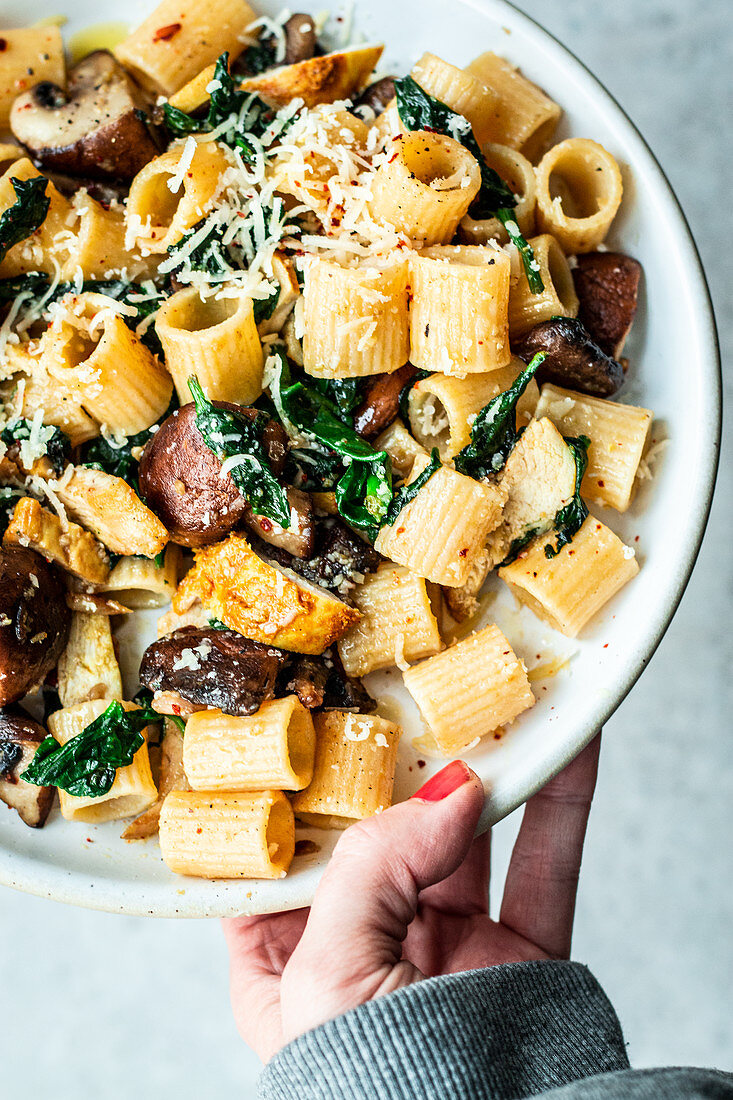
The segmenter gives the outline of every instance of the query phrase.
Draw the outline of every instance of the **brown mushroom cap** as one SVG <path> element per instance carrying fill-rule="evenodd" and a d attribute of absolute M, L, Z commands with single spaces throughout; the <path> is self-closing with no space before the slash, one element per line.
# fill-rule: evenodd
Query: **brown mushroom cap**
<path fill-rule="evenodd" d="M 55 665 L 67 641 L 71 617 L 65 598 L 66 592 L 59 570 L 32 550 L 13 544 L 0 549 L 0 707 L 14 703 L 40 683 Z"/>
<path fill-rule="evenodd" d="M 309 14 L 297 12 L 290 16 L 283 26 L 286 42 L 286 48 L 283 63 L 287 65 L 312 58 L 315 52 L 316 44 L 316 34 L 314 21 Z"/>
<path fill-rule="evenodd" d="M 184 626 L 151 644 L 143 655 L 140 668 L 140 683 L 154 691 L 173 691 L 189 702 L 219 709 L 231 715 L 246 715 L 255 713 L 263 701 L 273 696 L 277 673 L 284 658 L 282 651 L 250 640 L 234 631 Z"/>
<path fill-rule="evenodd" d="M 627 255 L 614 252 L 590 252 L 577 256 L 577 265 L 573 272 L 573 279 L 579 303 L 579 318 L 586 327 L 592 338 L 605 353 L 615 359 L 619 358 L 636 313 L 638 301 L 638 292 L 642 271 L 640 263 Z"/>
<path fill-rule="evenodd" d="M 372 439 L 392 423 L 398 414 L 400 394 L 405 386 L 417 373 L 417 368 L 408 363 L 391 374 L 377 376 L 368 383 L 364 400 L 356 410 L 354 416 L 355 430 L 366 439 Z"/>
<path fill-rule="evenodd" d="M 196 425 L 195 405 L 189 404 L 177 410 L 167 418 L 147 444 L 140 461 L 139 480 L 141 496 L 166 526 L 173 542 L 190 547 L 201 547 L 221 540 L 249 514 L 248 506 L 230 475 L 220 477 L 222 464 L 207 446 Z M 286 452 L 287 438 L 279 425 L 270 420 L 262 437 L 274 472 L 281 472 Z M 214 402 L 215 406 L 250 417 L 258 415 L 255 410 L 224 402 Z"/>
<path fill-rule="evenodd" d="M 597 397 L 609 397 L 619 389 L 624 379 L 624 371 L 621 364 L 607 355 L 594 343 L 584 325 L 576 318 L 556 317 L 537 325 L 522 337 L 514 349 L 527 364 L 537 352 L 547 352 L 547 357 L 538 369 L 536 377 L 539 383 L 547 381 Z"/>
<path fill-rule="evenodd" d="M 37 165 L 73 175 L 99 179 L 131 180 L 158 152 L 145 123 L 139 114 L 133 87 L 127 74 L 109 52 L 100 50 L 89 55 L 70 71 L 66 92 L 50 82 L 41 82 L 16 99 L 11 110 L 10 124 L 14 137 L 27 147 Z"/>
<path fill-rule="evenodd" d="M 40 827 L 44 824 L 52 805 L 55 792 L 54 787 L 40 787 L 26 782 L 20 777 L 30 764 L 39 745 L 46 737 L 46 730 L 20 707 L 11 707 L 0 712 L 0 800 L 17 811 L 24 823 L 31 827 Z"/>
<path fill-rule="evenodd" d="M 365 106 L 371 109 L 376 116 L 382 113 L 395 97 L 395 77 L 387 76 L 376 81 L 363 90 L 355 102 L 355 107 Z"/>

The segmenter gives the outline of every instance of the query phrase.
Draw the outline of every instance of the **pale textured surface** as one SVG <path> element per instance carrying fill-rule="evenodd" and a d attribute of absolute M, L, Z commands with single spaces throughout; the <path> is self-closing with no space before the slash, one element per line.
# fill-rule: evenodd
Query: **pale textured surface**
<path fill-rule="evenodd" d="M 625 1027 L 632 1065 L 709 1063 L 733 1070 L 730 975 L 733 970 L 733 747 L 731 739 L 733 640 L 733 557 L 730 552 L 733 442 L 729 428 L 710 529 L 687 595 L 648 672 L 608 727 L 581 888 L 574 956 L 591 967 L 610 995 Z M 215 1095 L 253 1100 L 257 1062 L 239 1042 L 229 1011 L 225 952 L 217 922 L 157 922 L 81 911 L 3 890 L 0 894 L 0 934 L 4 941 L 3 982 L 7 1000 L 3 1014 L 4 1088 L 12 1100 L 52 1090 L 55 1100 L 91 1095 L 100 1100 L 119 1099 L 121 1066 L 134 1081 L 137 1100 Z M 733 273 L 728 192 L 732 154 L 722 115 L 729 112 L 733 41 L 728 0 L 619 0 L 603 6 L 582 0 L 524 0 L 520 5 L 573 49 L 620 100 L 650 142 L 684 205 L 706 264 L 718 314 L 725 361 L 733 355 Z M 516 823 L 511 819 L 496 829 L 496 873 L 498 882 Z"/>

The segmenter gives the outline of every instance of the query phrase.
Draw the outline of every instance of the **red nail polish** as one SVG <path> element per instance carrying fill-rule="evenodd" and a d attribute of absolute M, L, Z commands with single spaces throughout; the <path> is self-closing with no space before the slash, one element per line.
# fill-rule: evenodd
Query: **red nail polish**
<path fill-rule="evenodd" d="M 412 797 L 423 801 L 434 802 L 444 799 L 468 781 L 471 777 L 470 768 L 461 760 L 455 760 L 448 764 L 427 781 Z"/>

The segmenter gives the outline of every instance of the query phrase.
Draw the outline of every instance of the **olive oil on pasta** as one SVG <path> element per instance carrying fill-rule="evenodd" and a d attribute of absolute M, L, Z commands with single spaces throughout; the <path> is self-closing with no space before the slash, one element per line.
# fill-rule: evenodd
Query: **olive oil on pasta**
<path fill-rule="evenodd" d="M 68 46 L 72 65 L 76 63 L 91 52 L 98 50 L 112 50 L 127 37 L 129 30 L 128 23 L 111 21 L 92 25 L 70 36 Z"/>

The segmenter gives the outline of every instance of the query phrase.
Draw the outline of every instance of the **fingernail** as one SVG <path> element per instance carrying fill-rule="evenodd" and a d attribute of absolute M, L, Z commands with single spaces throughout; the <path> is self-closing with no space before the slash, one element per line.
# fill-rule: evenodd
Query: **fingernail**
<path fill-rule="evenodd" d="M 434 802 L 444 799 L 471 779 L 471 772 L 467 765 L 461 760 L 455 760 L 447 765 L 432 777 L 411 797 L 425 802 Z"/>

